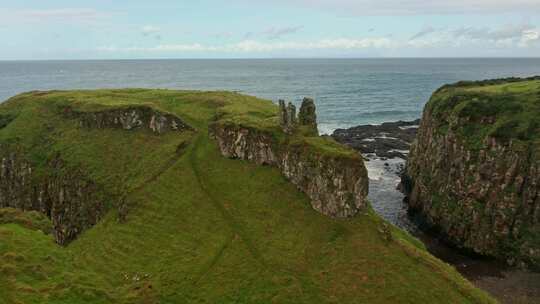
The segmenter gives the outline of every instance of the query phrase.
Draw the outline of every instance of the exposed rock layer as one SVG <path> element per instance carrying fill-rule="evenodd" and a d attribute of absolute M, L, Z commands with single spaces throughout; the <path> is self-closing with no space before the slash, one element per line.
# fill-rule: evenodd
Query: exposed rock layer
<path fill-rule="evenodd" d="M 47 166 L 50 170 L 44 175 L 36 174 L 32 166 L 20 153 L 8 152 L 3 147 L 2 151 L 0 179 L 0 208 L 9 207 L 21 209 L 38 211 L 46 215 L 51 219 L 53 226 L 53 232 L 56 242 L 63 245 L 74 239 L 82 231 L 96 224 L 104 213 L 106 208 L 103 198 L 96 195 L 98 186 L 88 179 L 79 171 L 67 171 L 60 158 L 55 158 L 48 162 Z"/>
<path fill-rule="evenodd" d="M 157 134 L 161 134 L 172 131 L 178 131 L 193 130 L 193 128 L 176 116 L 172 114 L 159 111 L 147 106 L 134 106 L 126 108 L 121 108 L 106 110 L 91 112 L 67 112 L 81 120 L 81 126 L 89 128 L 119 128 L 129 130 L 141 128 L 148 129 Z"/>
<path fill-rule="evenodd" d="M 456 245 L 484 255 L 488 255 L 503 259 L 510 263 L 540 267 L 540 157 L 532 146 L 516 147 L 516 140 L 500 140 L 491 136 L 484 137 L 479 148 L 470 146 L 463 135 L 457 132 L 460 128 L 471 124 L 468 118 L 448 119 L 450 125 L 442 127 L 440 118 L 435 118 L 432 109 L 429 105 L 425 109 L 418 133 L 417 140 L 411 149 L 406 171 L 402 181 L 410 207 L 423 217 L 427 224 L 438 228 L 447 239 Z M 495 117 L 479 118 L 480 123 L 492 124 Z"/>
<path fill-rule="evenodd" d="M 67 169 L 59 156 L 47 162 L 45 173 L 36 174 L 34 168 L 30 162 L 25 159 L 24 152 L 6 146 L 0 148 L 0 155 L 2 159 L 0 178 L 0 207 L 10 207 L 25 210 L 33 210 L 41 212 L 52 220 L 54 237 L 57 243 L 64 245 L 76 238 L 78 234 L 96 224 L 106 211 L 105 199 L 99 196 L 99 187 L 94 182 L 87 178 L 81 170 Z M 173 131 L 179 132 L 194 129 L 176 116 L 168 113 L 158 111 L 148 106 L 133 106 L 126 108 L 118 108 L 93 112 L 82 112 L 67 108 L 62 111 L 66 118 L 79 119 L 82 127 L 89 128 L 119 128 L 127 130 L 142 129 L 147 129 L 156 134 L 161 134 Z M 117 204 L 119 208 L 119 215 L 124 217 L 125 201 Z M 112 197 L 107 198 L 111 201 Z"/>
<path fill-rule="evenodd" d="M 244 127 L 232 124 L 223 124 L 217 123 L 211 126 L 211 134 L 217 141 L 221 153 L 227 157 L 248 160 L 263 165 L 270 165 L 278 167 L 285 176 L 311 199 L 311 204 L 314 209 L 326 215 L 337 217 L 351 217 L 367 205 L 368 180 L 367 173 L 361 157 L 343 157 L 320 154 L 301 144 L 280 144 L 270 133 L 251 128 Z"/>

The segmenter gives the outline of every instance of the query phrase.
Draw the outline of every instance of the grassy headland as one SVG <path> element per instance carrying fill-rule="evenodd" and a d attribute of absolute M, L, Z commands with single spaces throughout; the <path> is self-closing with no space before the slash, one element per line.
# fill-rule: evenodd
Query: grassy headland
<path fill-rule="evenodd" d="M 121 90 L 30 92 L 12 98 L 0 106 L 0 144 L 22 151 L 36 170 L 46 170 L 47 159 L 60 155 L 69 168 L 81 169 L 102 188 L 104 200 L 113 207 L 115 203 L 109 196 L 123 196 L 129 204 L 127 218 L 119 223 L 116 209 L 112 208 L 98 224 L 84 232 L 65 248 L 56 245 L 51 236 L 42 232 L 47 226 L 39 216 L 15 214 L 13 210 L 0 212 L 0 303 L 492 303 L 492 299 L 465 280 L 451 267 L 429 255 L 420 243 L 396 228 L 391 228 L 392 239 L 380 231 L 384 221 L 369 210 L 349 219 L 331 219 L 312 210 L 307 197 L 281 175 L 277 169 L 224 158 L 208 135 L 208 126 L 216 117 L 278 133 L 277 107 L 268 101 L 233 93 L 128 89 Z M 92 111 L 137 105 L 146 105 L 178 116 L 197 130 L 157 136 L 146 130 L 98 129 L 82 128 L 76 119 L 67 118 L 62 113 L 67 107 L 80 111 Z M 351 153 L 330 139 L 300 137 L 296 139 L 329 153 Z"/>

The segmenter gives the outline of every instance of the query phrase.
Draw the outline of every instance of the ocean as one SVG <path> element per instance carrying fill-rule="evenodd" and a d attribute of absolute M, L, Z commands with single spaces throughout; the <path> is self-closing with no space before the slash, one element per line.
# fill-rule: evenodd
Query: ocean
<path fill-rule="evenodd" d="M 0 61 L 0 102 L 20 92 L 35 90 L 114 88 L 130 87 L 211 90 L 232 90 L 272 100 L 285 99 L 298 104 L 305 95 L 316 99 L 320 133 L 330 133 L 337 128 L 343 128 L 361 124 L 378 124 L 386 121 L 411 120 L 420 117 L 422 109 L 432 92 L 443 84 L 464 80 L 475 80 L 500 77 L 540 75 L 540 58 L 525 59 L 309 59 L 167 60 L 25 61 Z"/>

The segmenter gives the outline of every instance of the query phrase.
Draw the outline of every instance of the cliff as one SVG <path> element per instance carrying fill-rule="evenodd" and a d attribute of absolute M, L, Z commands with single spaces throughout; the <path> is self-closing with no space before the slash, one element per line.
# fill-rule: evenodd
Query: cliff
<path fill-rule="evenodd" d="M 271 133 L 239 125 L 215 123 L 211 129 L 212 136 L 217 140 L 220 151 L 224 156 L 252 161 L 261 165 L 269 165 L 278 167 L 284 176 L 310 197 L 312 207 L 323 214 L 335 217 L 351 217 L 367 206 L 368 179 L 366 170 L 360 155 L 339 147 L 328 138 L 318 138 L 296 139 L 289 141 L 281 142 Z M 338 153 L 333 154 L 318 146 L 321 145 L 337 148 Z"/>
<path fill-rule="evenodd" d="M 0 186 L 0 208 L 9 207 L 27 211 L 31 210 L 41 212 L 52 220 L 52 232 L 57 243 L 63 245 L 76 238 L 79 233 L 96 224 L 106 211 L 104 199 L 98 193 L 96 184 L 85 177 L 83 173 L 79 171 L 63 172 L 65 168 L 60 158 L 53 159 L 47 163 L 47 175 L 37 177 L 32 164 L 25 160 L 23 154 L 19 152 L 6 152 L 10 149 L 3 147 L 0 151 L 5 154 L 1 159 Z"/>
<path fill-rule="evenodd" d="M 147 129 L 157 134 L 160 134 L 172 131 L 184 131 L 188 130 L 193 131 L 194 129 L 179 118 L 177 116 L 154 109 L 152 107 L 143 105 L 133 105 L 131 106 L 101 110 L 91 111 L 78 111 L 68 107 L 64 108 L 64 113 L 69 117 L 79 118 L 81 126 L 88 128 L 120 128 L 126 130 L 139 129 Z"/>
<path fill-rule="evenodd" d="M 483 255 L 493 256 L 513 264 L 540 266 L 540 80 L 540 78 L 523 79 L 492 80 L 481 82 L 466 82 L 445 86 L 434 93 L 424 110 L 417 138 L 411 149 L 403 182 L 410 208 L 422 216 L 427 224 L 436 228 L 451 242 L 458 246 Z"/>
<path fill-rule="evenodd" d="M 291 104 L 286 108 L 284 102 L 280 102 L 282 116 L 281 123 L 282 130 L 271 129 L 251 126 L 230 119 L 219 119 L 211 125 L 210 132 L 212 137 L 217 140 L 219 149 L 224 156 L 252 161 L 260 165 L 271 165 L 279 168 L 282 174 L 310 198 L 312 207 L 323 214 L 335 217 L 351 217 L 367 206 L 368 180 L 366 168 L 360 155 L 352 150 L 338 144 L 331 137 L 318 137 L 315 116 L 315 107 L 313 100 L 305 98 L 297 120 Z"/>
<path fill-rule="evenodd" d="M 15 208 L 25 211 L 38 211 L 50 218 L 52 225 L 52 234 L 58 244 L 65 245 L 76 238 L 80 233 L 96 224 L 111 207 L 116 207 L 121 218 L 125 217 L 126 208 L 124 200 L 125 191 L 106 189 L 106 185 L 97 183 L 90 176 L 92 172 L 85 172 L 84 165 L 66 163 L 61 151 L 39 151 L 34 148 L 37 142 L 32 143 L 34 147 L 24 147 L 19 138 L 13 138 L 2 141 L 0 147 L 1 170 L 0 175 L 0 208 Z M 117 128 L 127 131 L 150 130 L 152 134 L 159 135 L 174 132 L 193 131 L 194 129 L 176 116 L 156 109 L 148 105 L 112 106 L 99 105 L 98 109 L 94 109 L 91 103 L 80 108 L 71 104 L 56 104 L 51 107 L 52 112 L 74 126 L 78 125 L 82 128 L 97 130 L 105 128 Z M 0 131 L 11 123 L 17 124 L 17 117 L 25 114 L 9 112 L 1 117 Z M 46 134 L 44 141 L 50 140 L 50 134 Z"/>

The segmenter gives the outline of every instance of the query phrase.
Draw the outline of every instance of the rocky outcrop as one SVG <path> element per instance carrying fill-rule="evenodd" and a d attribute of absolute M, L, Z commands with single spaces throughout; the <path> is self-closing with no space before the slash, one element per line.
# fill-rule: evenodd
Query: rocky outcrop
<path fill-rule="evenodd" d="M 193 128 L 176 116 L 172 114 L 159 111 L 148 106 L 131 106 L 126 108 L 117 108 L 106 110 L 87 112 L 81 112 L 68 109 L 64 112 L 71 116 L 80 119 L 81 126 L 88 128 L 120 128 L 126 130 L 141 129 L 148 129 L 157 134 L 161 134 L 172 131 L 179 131 L 194 130 Z"/>
<path fill-rule="evenodd" d="M 540 264 L 540 156 L 533 143 L 517 139 L 496 137 L 496 132 L 486 135 L 482 128 L 492 126 L 498 118 L 497 112 L 487 106 L 490 115 L 484 116 L 476 110 L 454 116 L 451 109 L 437 111 L 437 105 L 446 101 L 451 107 L 466 109 L 464 102 L 471 100 L 476 103 L 486 97 L 478 96 L 471 97 L 454 95 L 445 90 L 434 94 L 424 111 L 416 142 L 412 146 L 402 184 L 407 196 L 409 207 L 423 218 L 429 226 L 435 227 L 453 244 L 480 254 L 492 256 L 505 260 L 511 264 L 527 265 L 538 268 Z M 506 97 L 505 105 L 512 101 Z M 479 141 L 472 145 L 471 140 Z"/>
<path fill-rule="evenodd" d="M 314 146 L 306 142 L 279 142 L 272 133 L 231 123 L 224 123 L 216 122 L 211 126 L 210 133 L 217 140 L 218 146 L 222 154 L 227 157 L 248 160 L 261 165 L 271 165 L 279 168 L 284 176 L 294 184 L 311 199 L 311 204 L 314 209 L 326 215 L 334 217 L 350 217 L 367 206 L 368 179 L 366 170 L 360 155 L 353 153 L 346 155 L 335 155 L 322 153 Z"/>
<path fill-rule="evenodd" d="M 331 136 L 338 142 L 348 145 L 366 155 L 375 155 L 382 158 L 399 158 L 406 159 L 411 144 L 415 139 L 420 119 L 412 121 L 385 122 L 380 125 L 361 125 L 345 129 L 336 129 Z"/>
<path fill-rule="evenodd" d="M 76 238 L 78 234 L 96 224 L 105 213 L 106 207 L 104 198 L 99 196 L 97 185 L 87 178 L 78 170 L 68 170 L 60 158 L 56 157 L 48 162 L 47 166 L 49 170 L 44 174 L 37 174 L 32 165 L 18 152 L 9 152 L 6 148 L 2 147 L 0 179 L 0 208 L 10 207 L 25 210 L 39 211 L 49 217 L 52 221 L 54 238 L 58 244 L 64 245 Z"/>

